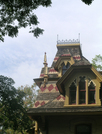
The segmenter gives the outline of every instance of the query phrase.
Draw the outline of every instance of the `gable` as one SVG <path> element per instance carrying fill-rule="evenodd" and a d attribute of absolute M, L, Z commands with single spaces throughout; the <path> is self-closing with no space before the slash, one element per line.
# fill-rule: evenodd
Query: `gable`
<path fill-rule="evenodd" d="M 62 77 L 58 80 L 57 85 L 60 92 L 62 94 L 65 96 L 65 102 L 64 106 L 100 106 L 101 104 L 99 96 L 100 82 L 102 82 L 102 76 L 90 65 L 82 65 L 80 66 L 73 66 L 68 70 L 66 72 Z M 84 82 L 83 84 L 82 82 L 82 87 L 80 87 L 80 82 L 82 81 L 84 80 Z M 81 100 L 84 100 L 82 103 Z M 83 96 L 82 98 L 80 97 Z M 72 100 L 70 99 L 73 98 Z M 81 80 L 82 78 L 83 80 Z M 84 86 L 83 85 L 84 83 Z"/>
<path fill-rule="evenodd" d="M 72 65 L 75 63 L 74 59 L 72 59 L 74 58 L 69 55 L 63 55 L 61 56 L 60 56 L 56 63 L 54 67 L 57 72 L 58 70 L 58 77 L 62 77 L 63 73 L 63 70 L 66 70 L 64 72 Z"/>

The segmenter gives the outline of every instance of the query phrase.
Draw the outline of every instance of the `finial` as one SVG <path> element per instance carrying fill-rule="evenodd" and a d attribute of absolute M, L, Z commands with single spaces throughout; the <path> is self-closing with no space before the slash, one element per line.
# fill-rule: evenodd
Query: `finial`
<path fill-rule="evenodd" d="M 80 34 L 79 32 L 79 38 L 78 36 L 79 39 L 79 43 L 80 41 Z"/>
<path fill-rule="evenodd" d="M 44 64 L 48 63 L 47 62 L 46 53 L 45 51 L 44 60 Z"/>
<path fill-rule="evenodd" d="M 44 74 L 48 74 L 47 64 L 47 60 L 46 53 L 45 51 L 44 60 L 44 64 L 43 62 L 44 66 L 44 70 L 45 68 Z"/>
<path fill-rule="evenodd" d="M 45 87 L 48 80 L 48 73 L 47 60 L 46 53 L 45 51 L 44 60 L 44 64 L 43 62 L 44 66 L 44 87 Z"/>

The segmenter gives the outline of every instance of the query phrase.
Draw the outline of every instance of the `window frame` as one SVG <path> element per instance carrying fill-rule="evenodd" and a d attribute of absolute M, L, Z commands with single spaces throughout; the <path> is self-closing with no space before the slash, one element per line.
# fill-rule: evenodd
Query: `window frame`
<path fill-rule="evenodd" d="M 90 92 L 92 91 L 94 91 L 94 92 L 94 97 L 95 103 L 91 103 L 89 103 L 89 86 L 88 81 L 88 77 L 87 77 L 84 75 L 85 76 L 81 75 L 77 77 L 73 79 L 73 80 L 70 84 L 69 89 L 68 87 L 68 92 L 69 96 L 68 94 L 69 98 L 68 104 L 69 106 L 76 105 L 74 106 L 78 105 L 81 106 L 81 105 L 85 106 L 83 105 L 90 105 L 91 106 L 93 104 L 93 105 L 96 104 L 96 86 L 95 82 L 91 79 L 90 82 L 92 82 L 94 84 L 95 88 L 94 90 L 92 89 Z M 73 83 L 76 78 L 77 83 L 76 81 L 76 103 L 72 103 L 71 105 L 70 100 L 70 87 L 72 83 Z M 84 89 L 80 90 L 79 91 L 79 87 L 80 77 L 85 77 L 85 89 L 83 90 Z M 85 92 L 85 103 L 80 103 L 80 92 Z"/>
<path fill-rule="evenodd" d="M 96 87 L 93 81 L 89 82 L 91 83 L 92 82 L 94 86 L 94 89 L 89 89 L 90 84 L 88 85 L 88 104 L 96 104 Z M 89 103 L 90 99 L 89 101 L 89 97 L 90 93 L 89 92 L 93 92 L 94 90 L 94 97 L 95 103 Z"/>
<path fill-rule="evenodd" d="M 84 82 L 85 86 L 84 84 L 85 88 L 85 89 L 81 89 L 80 91 L 80 81 L 78 82 L 79 92 L 79 104 L 86 104 L 86 78 L 84 75 L 83 77 L 85 77 L 85 84 Z M 80 103 L 80 95 L 81 97 L 80 93 L 84 93 L 85 97 L 85 103 Z M 81 77 L 83 76 L 79 76 Z"/>
<path fill-rule="evenodd" d="M 65 65 L 64 61 L 62 64 L 62 75 L 64 75 L 67 70 L 70 66 L 70 63 L 69 62 Z M 67 66 L 68 64 L 68 68 Z M 66 68 L 63 68 L 64 67 Z"/>
<path fill-rule="evenodd" d="M 76 105 L 76 97 L 77 99 L 76 93 L 77 89 L 76 84 L 75 82 L 72 82 L 69 88 L 69 94 L 71 97 L 71 92 L 75 92 L 75 103 L 73 103 L 71 104 L 70 98 L 69 100 L 69 104 L 72 105 Z M 72 83 L 74 83 L 76 89 L 72 90 L 71 89 Z M 76 80 L 76 79 L 75 78 L 75 80 Z"/>

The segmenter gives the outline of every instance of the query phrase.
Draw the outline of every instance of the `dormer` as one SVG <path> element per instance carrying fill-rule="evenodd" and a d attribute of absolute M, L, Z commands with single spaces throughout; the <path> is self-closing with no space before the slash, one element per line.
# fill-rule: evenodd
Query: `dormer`
<path fill-rule="evenodd" d="M 71 65 L 70 64 L 68 61 L 66 65 L 64 62 L 63 62 L 61 66 L 62 66 L 62 76 L 67 70 L 68 69 L 69 69 Z"/>
<path fill-rule="evenodd" d="M 101 105 L 100 96 L 100 90 L 101 84 L 100 84 L 102 81 L 102 77 L 91 64 L 87 64 L 89 63 L 83 65 L 83 61 L 79 61 L 81 62 L 79 64 L 75 64 L 70 67 L 58 81 L 57 84 L 57 88 L 58 86 L 59 91 L 65 98 L 64 107 L 84 106 L 99 106 Z"/>
<path fill-rule="evenodd" d="M 68 54 L 64 55 L 64 54 L 60 56 L 56 63 L 54 67 L 57 72 L 58 70 L 58 77 L 62 77 L 62 76 L 66 71 L 68 68 L 71 68 L 69 67 L 75 63 L 73 57 L 70 57 L 72 56 Z"/>

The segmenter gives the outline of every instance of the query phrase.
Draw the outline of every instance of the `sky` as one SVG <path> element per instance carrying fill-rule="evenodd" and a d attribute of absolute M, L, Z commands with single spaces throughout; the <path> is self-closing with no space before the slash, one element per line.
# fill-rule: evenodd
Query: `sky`
<path fill-rule="evenodd" d="M 2 75 L 10 77 L 15 81 L 15 85 L 13 85 L 17 88 L 21 86 L 29 85 L 30 86 L 34 83 L 33 79 L 35 78 L 39 78 L 41 69 L 43 66 L 44 59 L 44 55 L 45 51 L 47 54 L 47 58 L 48 66 L 51 66 L 52 63 L 57 51 L 56 44 L 57 46 L 57 34 L 58 36 L 58 40 L 60 40 L 79 39 L 79 35 L 80 33 L 80 40 L 82 52 L 84 57 L 86 57 L 91 63 L 91 61 L 93 57 L 94 59 L 95 55 L 101 54 L 102 56 L 102 0 L 94 0 L 92 4 L 90 6 L 86 5 L 80 0 L 52 0 L 52 3 L 51 7 L 46 8 L 44 7 L 40 7 L 36 10 L 34 12 L 37 16 L 38 17 L 38 21 L 40 22 L 38 26 L 43 29 L 44 29 L 44 33 L 38 38 L 36 38 L 30 33 L 28 28 L 24 29 L 23 28 L 20 30 L 17 38 L 5 37 L 5 41 L 4 42 L 0 42 L 0 75 Z"/>

